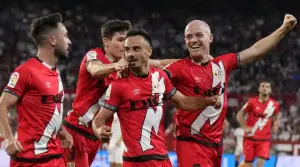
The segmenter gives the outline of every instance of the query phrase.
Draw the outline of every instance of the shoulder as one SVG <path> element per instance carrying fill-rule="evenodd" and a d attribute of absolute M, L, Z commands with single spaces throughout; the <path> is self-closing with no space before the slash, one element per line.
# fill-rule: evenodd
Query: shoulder
<path fill-rule="evenodd" d="M 279 102 L 272 98 L 269 99 L 277 106 L 281 105 L 279 103 Z"/>
<path fill-rule="evenodd" d="M 213 59 L 214 60 L 220 60 L 218 61 L 222 60 L 227 59 L 231 57 L 235 57 L 238 56 L 238 53 L 226 53 L 228 54 L 224 54 L 220 55 Z"/>
<path fill-rule="evenodd" d="M 168 64 L 164 69 L 168 70 L 168 68 L 177 68 L 175 67 L 180 68 L 182 65 L 187 64 L 187 62 L 189 59 L 189 58 L 186 58 L 179 60 L 175 62 Z"/>
<path fill-rule="evenodd" d="M 14 71 L 14 73 L 17 72 L 17 73 L 21 73 L 25 75 L 31 75 L 32 71 L 35 69 L 37 69 L 39 64 L 38 64 L 39 62 L 34 58 L 32 58 L 28 60 L 22 64 L 17 67 Z"/>
<path fill-rule="evenodd" d="M 151 75 L 152 74 L 157 72 L 159 74 L 159 78 L 163 78 L 167 79 L 168 77 L 164 70 L 157 68 L 150 68 Z"/>
<path fill-rule="evenodd" d="M 99 61 L 99 58 L 105 55 L 105 53 L 103 49 L 99 48 L 92 48 L 94 49 L 90 49 L 85 55 L 85 58 L 87 61 L 92 60 L 98 59 Z"/>

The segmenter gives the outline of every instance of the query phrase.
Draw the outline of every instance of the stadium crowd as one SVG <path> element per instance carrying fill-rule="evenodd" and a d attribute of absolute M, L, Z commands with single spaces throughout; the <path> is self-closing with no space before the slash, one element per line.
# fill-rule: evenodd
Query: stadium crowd
<path fill-rule="evenodd" d="M 191 1 L 189 5 L 184 5 L 183 1 L 170 5 L 171 1 L 162 2 L 157 6 L 151 2 L 141 5 L 132 0 L 126 1 L 126 5 L 121 4 L 115 5 L 115 1 L 108 2 L 104 5 L 111 7 L 106 8 L 100 4 L 91 1 L 81 2 L 74 1 L 71 6 L 69 2 L 47 1 L 41 3 L 37 1 L 17 0 L 12 2 L 0 1 L 0 88 L 3 88 L 8 81 L 11 73 L 17 66 L 36 54 L 36 47 L 28 34 L 29 24 L 33 18 L 55 12 L 60 12 L 63 16 L 65 25 L 67 26 L 72 43 L 72 48 L 69 61 L 63 63 L 59 66 L 65 88 L 72 91 L 76 88 L 77 77 L 80 63 L 85 53 L 91 48 L 100 46 L 100 28 L 103 23 L 110 19 L 130 20 L 134 28 L 143 28 L 148 31 L 153 39 L 154 53 L 154 58 L 160 59 L 171 58 L 183 58 L 187 56 L 183 33 L 186 23 L 193 19 L 203 19 L 211 26 L 215 38 L 212 46 L 211 55 L 216 56 L 230 52 L 237 52 L 246 48 L 272 31 L 282 22 L 283 11 L 278 10 L 278 6 L 261 1 L 254 13 L 240 6 L 228 6 L 226 11 L 214 12 L 220 9 L 216 6 L 214 10 L 202 9 L 205 2 Z M 238 71 L 231 75 L 228 91 L 231 94 L 256 94 L 259 81 L 267 79 L 272 83 L 274 96 L 281 102 L 281 130 L 279 134 L 274 135 L 274 139 L 285 140 L 300 140 L 300 111 L 299 107 L 300 95 L 298 88 L 300 76 L 299 66 L 300 60 L 300 32 L 296 30 L 289 34 L 289 38 L 284 39 L 282 43 L 264 59 Z M 228 118 L 233 128 L 237 126 L 235 115 L 238 110 L 245 101 L 240 101 L 237 108 L 229 108 Z M 283 92 L 295 94 L 296 102 L 289 105 L 282 96 Z M 70 109 L 73 95 L 66 98 L 66 110 Z M 16 122 L 16 114 L 11 114 L 12 125 Z M 228 128 L 225 133 L 232 137 L 232 128 Z M 199 3 L 202 10 L 197 9 L 195 3 Z M 206 2 L 209 9 L 214 5 Z"/>

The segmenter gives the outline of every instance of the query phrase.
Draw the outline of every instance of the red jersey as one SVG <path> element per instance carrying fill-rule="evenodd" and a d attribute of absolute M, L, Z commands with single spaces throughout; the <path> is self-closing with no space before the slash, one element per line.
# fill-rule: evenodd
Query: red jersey
<path fill-rule="evenodd" d="M 196 64 L 191 61 L 190 58 L 186 58 L 173 63 L 166 67 L 165 71 L 171 78 L 173 84 L 179 92 L 187 96 L 195 96 L 199 97 L 215 95 L 219 95 L 221 100 L 222 106 L 220 109 L 216 109 L 212 106 L 207 106 L 205 109 L 194 112 L 188 112 L 178 109 L 177 116 L 176 127 L 177 133 L 176 131 L 177 138 L 183 138 L 193 141 L 198 140 L 207 142 L 220 143 L 222 139 L 223 126 L 227 110 L 227 95 L 226 90 L 230 73 L 235 69 L 238 68 L 239 58 L 238 54 L 231 53 L 229 54 L 219 56 L 205 64 L 201 65 Z"/>
<path fill-rule="evenodd" d="M 110 64 L 111 62 L 106 58 L 105 53 L 101 48 L 97 48 L 89 51 L 84 57 L 81 63 L 80 68 L 78 80 L 76 90 L 76 96 L 73 102 L 73 111 L 69 112 L 67 117 L 65 119 L 68 123 L 92 135 L 94 134 L 91 126 L 91 122 L 96 114 L 100 108 L 99 101 L 101 97 L 105 92 L 110 82 L 109 76 L 104 79 L 92 77 L 92 76 L 87 70 L 86 66 L 88 61 L 94 60 L 98 60 L 105 64 Z M 111 75 L 113 80 L 116 75 Z"/>
<path fill-rule="evenodd" d="M 270 140 L 271 138 L 272 116 L 278 114 L 278 113 L 280 109 L 279 104 L 274 100 L 270 98 L 269 99 L 268 101 L 264 102 L 260 102 L 258 97 L 256 97 L 249 100 L 248 101 L 243 109 L 243 110 L 247 112 L 247 117 L 246 124 L 248 127 L 252 127 L 252 133 L 245 136 L 245 137 L 257 139 L 263 139 Z"/>
<path fill-rule="evenodd" d="M 35 57 L 30 59 L 26 62 L 18 67 L 12 74 L 9 82 L 5 88 L 4 92 L 10 93 L 20 98 L 17 103 L 18 121 L 17 137 L 24 149 L 20 153 L 15 155 L 20 158 L 39 158 L 50 155 L 61 154 L 62 152 L 61 144 L 56 135 L 61 125 L 63 117 L 63 108 L 62 104 L 64 92 L 63 91 L 63 86 L 58 71 L 53 70 L 50 66 Z"/>
<path fill-rule="evenodd" d="M 111 84 L 106 93 L 106 100 L 103 107 L 116 112 L 119 118 L 123 138 L 126 148 L 123 157 L 124 161 L 133 161 L 140 157 L 144 157 L 148 160 L 159 159 L 168 159 L 168 154 L 165 142 L 163 110 L 163 99 L 168 99 L 176 93 L 176 89 L 172 85 L 166 74 L 162 70 L 158 69 L 150 68 L 149 74 L 144 78 L 139 78 L 130 73 L 127 78 L 118 79 Z"/>

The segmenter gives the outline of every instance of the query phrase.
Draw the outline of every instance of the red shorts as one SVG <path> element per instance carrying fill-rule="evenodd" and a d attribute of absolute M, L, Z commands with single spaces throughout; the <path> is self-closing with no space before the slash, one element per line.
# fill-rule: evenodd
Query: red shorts
<path fill-rule="evenodd" d="M 271 142 L 269 141 L 260 141 L 248 139 L 244 139 L 243 141 L 243 145 L 245 160 L 245 162 L 253 162 L 255 158 L 256 157 L 257 157 L 268 160 L 270 156 L 270 148 Z"/>
<path fill-rule="evenodd" d="M 150 161 L 140 162 L 129 162 L 123 161 L 123 167 L 172 167 L 172 162 L 171 164 L 170 160 L 148 160 Z"/>
<path fill-rule="evenodd" d="M 176 150 L 178 161 L 179 166 L 182 167 L 221 167 L 222 159 L 223 148 L 222 146 L 216 147 L 211 147 L 200 144 L 194 142 L 177 140 L 176 146 Z"/>
<path fill-rule="evenodd" d="M 93 140 L 89 139 L 74 131 L 66 127 L 66 128 L 73 138 L 74 144 L 72 149 L 65 149 L 63 154 L 66 164 L 67 167 L 72 167 L 73 163 L 76 167 L 90 167 L 101 145 L 101 144 L 100 140 Z"/>
<path fill-rule="evenodd" d="M 39 163 L 31 163 L 17 162 L 13 160 L 10 160 L 10 167 L 66 167 L 65 163 L 63 158 L 59 158 L 57 159 L 53 159 L 47 162 L 38 164 Z"/>

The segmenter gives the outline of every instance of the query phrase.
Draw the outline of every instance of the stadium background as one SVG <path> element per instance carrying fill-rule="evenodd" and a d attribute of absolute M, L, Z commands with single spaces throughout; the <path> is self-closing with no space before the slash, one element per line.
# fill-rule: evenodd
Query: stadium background
<path fill-rule="evenodd" d="M 0 0 L 0 90 L 7 83 L 10 75 L 17 66 L 36 54 L 36 47 L 28 35 L 29 25 L 32 19 L 44 15 L 55 12 L 60 12 L 63 16 L 65 25 L 67 26 L 72 43 L 72 49 L 69 62 L 62 62 L 59 66 L 66 91 L 65 108 L 66 112 L 70 110 L 75 91 L 79 65 L 85 53 L 90 49 L 101 45 L 100 27 L 106 20 L 115 19 L 130 20 L 134 28 L 143 28 L 148 31 L 153 39 L 154 50 L 152 58 L 160 59 L 167 58 L 183 58 L 187 56 L 183 38 L 184 27 L 190 20 L 201 19 L 207 22 L 211 27 L 214 39 L 210 53 L 214 56 L 230 52 L 237 52 L 248 47 L 256 41 L 267 35 L 281 25 L 285 13 L 291 13 L 299 19 L 300 13 L 295 1 L 289 0 L 282 1 L 278 0 L 269 1 L 265 0 L 212 0 L 208 1 L 202 0 L 191 0 L 187 1 L 173 0 L 156 0 L 148 1 L 126 0 L 122 1 L 114 0 L 105 1 L 101 0 L 88 0 L 84 1 L 76 0 L 71 1 L 47 0 L 42 2 L 35 0 L 16 0 L 12 1 Z M 300 163 L 300 141 L 300 111 L 299 107 L 300 95 L 299 85 L 300 77 L 299 65 L 300 61 L 300 33 L 298 25 L 266 58 L 235 72 L 231 75 L 228 89 L 229 95 L 229 105 L 227 118 L 231 125 L 224 130 L 224 148 L 228 162 L 226 166 L 231 167 L 232 154 L 235 143 L 233 132 L 238 125 L 235 117 L 237 112 L 248 97 L 256 95 L 258 83 L 262 80 L 266 79 L 271 81 L 273 88 L 273 97 L 279 101 L 281 106 L 281 128 L 279 133 L 273 135 L 272 154 L 279 157 L 283 155 L 290 155 L 294 162 Z M 172 105 L 166 104 L 166 128 L 172 121 Z M 15 132 L 17 125 L 15 111 L 9 114 L 12 127 Z M 5 154 L 2 147 L 0 154 L 0 167 L 5 166 Z M 286 158 L 277 158 L 277 167 L 281 162 L 286 161 L 289 167 L 293 166 L 291 161 Z M 173 151 L 173 139 L 171 135 L 167 137 L 169 151 Z M 100 154 L 95 160 L 105 160 L 105 156 Z"/>

